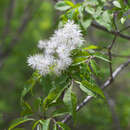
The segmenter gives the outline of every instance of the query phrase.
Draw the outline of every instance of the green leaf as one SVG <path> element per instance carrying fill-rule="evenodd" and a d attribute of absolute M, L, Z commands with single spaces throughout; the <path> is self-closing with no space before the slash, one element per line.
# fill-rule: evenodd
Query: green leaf
<path fill-rule="evenodd" d="M 73 92 L 72 94 L 72 86 L 70 86 L 65 93 L 63 100 L 64 103 L 67 107 L 74 120 L 76 119 L 76 114 L 77 100 L 76 96 Z"/>
<path fill-rule="evenodd" d="M 126 20 L 126 17 L 123 17 L 120 19 L 122 24 L 124 24 Z"/>
<path fill-rule="evenodd" d="M 58 125 L 64 130 L 71 130 L 67 125 L 61 122 L 57 122 Z"/>
<path fill-rule="evenodd" d="M 96 11 L 93 15 L 94 18 L 97 18 L 101 16 L 103 12 L 103 8 L 104 7 L 100 6 L 96 8 Z"/>
<path fill-rule="evenodd" d="M 69 1 L 60 1 L 56 3 L 55 7 L 56 9 L 61 11 L 65 11 L 71 8 L 72 7 L 72 3 Z"/>
<path fill-rule="evenodd" d="M 98 76 L 99 72 L 98 74 L 98 68 L 95 61 L 94 60 L 90 60 L 90 64 L 94 73 Z"/>
<path fill-rule="evenodd" d="M 78 8 L 79 15 L 82 19 L 83 18 L 83 14 L 84 8 L 85 7 L 81 6 Z"/>
<path fill-rule="evenodd" d="M 98 46 L 92 45 L 89 46 L 84 49 L 90 50 L 88 49 L 98 49 Z"/>
<path fill-rule="evenodd" d="M 42 126 L 42 130 L 49 130 L 50 120 L 51 119 L 46 119 L 48 120 L 40 120 L 40 122 Z"/>
<path fill-rule="evenodd" d="M 72 106 L 72 116 L 75 122 L 76 118 L 76 111 L 77 103 L 77 99 L 76 94 L 72 92 L 71 94 Z"/>
<path fill-rule="evenodd" d="M 109 60 L 104 57 L 96 55 L 95 57 L 103 60 L 107 62 L 111 62 Z"/>
<path fill-rule="evenodd" d="M 107 62 L 111 62 L 106 58 L 105 57 L 105 56 L 99 53 L 97 53 L 93 55 L 94 57 L 98 58 Z"/>
<path fill-rule="evenodd" d="M 113 1 L 113 5 L 118 8 L 121 8 L 121 3 L 120 5 L 119 1 Z"/>
<path fill-rule="evenodd" d="M 31 106 L 26 102 L 24 101 L 22 102 L 23 110 L 21 113 L 22 116 L 24 116 L 32 114 L 33 112 Z"/>
<path fill-rule="evenodd" d="M 70 2 L 72 1 L 66 0 L 65 1 L 66 3 L 72 7 L 76 6 L 73 4 L 75 3 Z"/>
<path fill-rule="evenodd" d="M 53 88 L 52 88 L 48 95 L 45 99 L 43 103 L 43 109 L 46 110 L 50 104 L 55 103 L 56 103 L 56 102 L 61 95 L 64 90 L 66 87 L 65 85 L 64 87 L 62 86 L 58 87 L 60 86 Z"/>
<path fill-rule="evenodd" d="M 83 4 L 88 5 L 95 6 L 99 4 L 98 0 L 85 0 L 85 3 Z"/>
<path fill-rule="evenodd" d="M 85 6 L 85 11 L 91 15 L 91 17 L 93 17 L 97 23 L 98 23 L 103 26 L 104 26 L 109 30 L 113 29 L 112 28 L 112 18 L 113 16 L 111 12 L 112 11 L 106 10 L 103 9 L 103 5 L 101 6 L 99 6 L 95 7 L 89 4 L 88 4 L 86 5 Z M 89 3 L 87 0 L 86 4 L 88 2 Z M 93 2 L 92 0 L 91 2 Z"/>
<path fill-rule="evenodd" d="M 86 56 L 84 57 L 76 57 L 73 62 L 72 66 L 80 65 L 81 64 L 86 62 L 89 57 L 90 56 Z"/>
<path fill-rule="evenodd" d="M 33 121 L 35 119 L 31 118 L 23 117 L 21 118 L 20 118 L 14 121 L 14 123 L 12 123 L 12 124 L 9 128 L 8 130 L 12 130 L 13 129 L 17 126 L 28 121 Z"/>
<path fill-rule="evenodd" d="M 64 112 L 60 113 L 55 113 L 54 112 L 53 117 L 57 117 L 62 116 L 68 114 L 68 112 Z"/>
<path fill-rule="evenodd" d="M 53 130 L 58 130 L 57 124 L 54 124 L 53 126 Z"/>
<path fill-rule="evenodd" d="M 91 25 L 92 21 L 92 19 L 88 18 L 90 19 L 82 20 L 81 19 L 81 23 L 84 28 L 85 29 L 86 29 Z"/>
<path fill-rule="evenodd" d="M 92 7 L 88 5 L 87 5 L 85 9 L 87 12 L 88 13 L 94 15 L 95 13 L 95 9 Z"/>
<path fill-rule="evenodd" d="M 21 102 L 26 95 L 28 93 L 32 90 L 37 81 L 41 78 L 41 74 L 40 76 L 39 73 L 35 72 L 31 75 L 33 76 L 27 81 L 26 85 L 25 85 L 21 95 Z"/>
<path fill-rule="evenodd" d="M 109 30 L 113 29 L 112 28 L 112 18 L 113 16 L 109 11 L 105 10 L 107 11 L 103 11 L 102 15 L 99 15 L 99 17 L 96 17 L 95 20 L 101 25 L 105 27 Z"/>
<path fill-rule="evenodd" d="M 57 109 L 52 113 L 52 117 L 62 116 L 66 114 L 69 114 L 68 110 L 66 108 L 63 103 L 62 101 L 62 105 L 61 103 L 62 107 L 63 108 Z"/>
<path fill-rule="evenodd" d="M 71 96 L 72 90 L 72 86 L 70 86 L 66 91 L 64 95 L 63 101 L 65 105 L 66 105 L 70 112 L 72 112 L 72 101 Z"/>
<path fill-rule="evenodd" d="M 67 11 L 66 15 L 67 19 L 72 19 L 70 20 L 74 19 L 75 13 L 75 9 L 69 9 L 71 10 Z"/>
<path fill-rule="evenodd" d="M 33 105 L 33 110 L 37 112 L 39 109 L 42 101 L 43 100 L 39 97 L 35 99 Z"/>
<path fill-rule="evenodd" d="M 35 122 L 32 127 L 32 130 L 36 130 L 35 129 L 39 123 L 41 121 L 39 120 Z"/>
<path fill-rule="evenodd" d="M 81 90 L 90 96 L 95 96 L 95 95 L 91 90 L 84 86 L 83 86 L 81 82 L 77 81 L 74 82 L 78 83 Z"/>
<path fill-rule="evenodd" d="M 105 98 L 103 91 L 100 89 L 102 88 L 100 88 L 96 85 L 93 83 L 93 84 L 87 81 L 88 80 L 84 80 L 81 82 L 83 85 L 84 86 L 90 90 L 91 91 L 104 98 Z"/>

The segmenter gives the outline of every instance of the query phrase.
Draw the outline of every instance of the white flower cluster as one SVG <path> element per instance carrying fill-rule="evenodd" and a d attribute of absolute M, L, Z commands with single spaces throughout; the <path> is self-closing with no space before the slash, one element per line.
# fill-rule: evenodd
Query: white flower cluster
<path fill-rule="evenodd" d="M 71 51 L 76 48 L 81 46 L 83 44 L 83 40 L 81 31 L 79 28 L 79 26 L 72 21 L 68 21 L 64 26 L 64 27 L 56 31 L 55 32 L 52 37 L 48 41 L 44 41 L 40 40 L 38 46 L 39 49 L 43 50 L 43 53 L 41 54 L 37 54 L 33 56 L 28 57 L 28 65 L 32 67 L 34 69 L 38 70 L 40 74 L 45 75 L 51 72 L 53 72 L 58 75 L 69 66 L 70 66 L 72 62 L 71 55 Z"/>

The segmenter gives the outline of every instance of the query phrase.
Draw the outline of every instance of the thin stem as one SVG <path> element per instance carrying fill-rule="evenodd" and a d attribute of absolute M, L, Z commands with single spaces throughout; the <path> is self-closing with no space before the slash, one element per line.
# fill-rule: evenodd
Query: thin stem
<path fill-rule="evenodd" d="M 110 60 L 109 64 L 110 76 L 111 80 L 113 80 L 112 73 L 113 72 L 112 69 L 112 56 L 111 52 L 112 48 L 115 43 L 117 36 L 118 32 L 119 32 L 118 28 L 116 24 L 116 19 L 117 13 L 115 12 L 114 14 L 113 21 L 115 28 L 115 29 L 117 33 L 116 33 L 112 42 L 108 47 L 108 50 L 109 62 Z"/>
<path fill-rule="evenodd" d="M 119 32 L 118 33 L 113 30 L 112 31 L 106 30 L 108 29 L 100 25 L 93 22 L 91 25 L 96 28 L 100 30 L 102 30 L 109 33 L 113 35 L 117 34 L 117 36 L 118 36 L 125 39 L 130 40 L 130 36 L 125 35 Z"/>
<path fill-rule="evenodd" d="M 110 73 L 111 81 L 113 79 L 112 74 L 112 57 L 111 50 L 116 40 L 117 36 L 118 35 L 115 35 L 111 45 L 109 47 L 108 45 L 108 50 L 109 62 L 110 60 L 109 65 Z"/>

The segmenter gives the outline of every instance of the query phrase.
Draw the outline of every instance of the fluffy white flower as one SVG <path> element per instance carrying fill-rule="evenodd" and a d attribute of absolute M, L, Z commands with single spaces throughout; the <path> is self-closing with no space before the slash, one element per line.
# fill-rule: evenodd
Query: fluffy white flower
<path fill-rule="evenodd" d="M 40 40 L 38 44 L 38 48 L 42 50 L 42 49 L 46 48 L 47 44 L 48 46 L 48 41 L 44 41 Z"/>
<path fill-rule="evenodd" d="M 54 72 L 58 75 L 60 75 L 62 71 L 66 69 L 66 67 L 67 69 L 69 65 L 70 66 L 72 62 L 72 59 L 69 57 L 64 58 L 66 59 L 61 59 L 57 60 L 57 63 L 55 67 L 54 68 Z"/>
<path fill-rule="evenodd" d="M 68 45 L 67 47 L 64 43 L 63 45 L 60 45 L 56 50 L 57 55 L 58 53 L 59 58 L 63 59 L 70 56 L 70 48 L 68 48 Z"/>
<path fill-rule="evenodd" d="M 44 56 L 41 54 L 36 54 L 36 55 L 28 57 L 28 65 L 32 67 L 34 69 L 38 70 L 40 74 L 45 75 L 49 73 L 50 71 L 51 66 L 55 63 L 55 61 L 53 57 L 49 55 Z"/>
<path fill-rule="evenodd" d="M 58 75 L 68 67 L 71 65 L 72 61 L 71 57 L 70 59 L 71 53 L 71 51 L 76 48 L 81 46 L 83 44 L 83 40 L 81 31 L 78 25 L 76 23 L 75 25 L 73 21 L 67 21 L 69 22 L 65 24 L 64 27 L 56 31 L 55 32 L 52 37 L 48 41 L 44 41 L 40 40 L 38 46 L 39 49 L 44 50 L 43 53 L 44 54 L 37 54 L 28 58 L 28 65 L 32 67 L 34 69 L 38 70 L 40 74 L 45 75 L 51 72 L 53 72 Z"/>
<path fill-rule="evenodd" d="M 81 46 L 83 44 L 83 40 L 81 31 L 78 25 L 76 23 L 75 25 L 73 21 L 70 21 L 66 24 L 65 25 L 63 29 L 63 33 L 64 31 L 65 36 L 67 39 L 70 45 L 71 43 L 75 48 Z"/>
<path fill-rule="evenodd" d="M 56 41 L 49 41 L 47 47 L 45 49 L 45 54 L 52 54 L 53 55 L 54 54 L 57 47 L 58 46 Z"/>

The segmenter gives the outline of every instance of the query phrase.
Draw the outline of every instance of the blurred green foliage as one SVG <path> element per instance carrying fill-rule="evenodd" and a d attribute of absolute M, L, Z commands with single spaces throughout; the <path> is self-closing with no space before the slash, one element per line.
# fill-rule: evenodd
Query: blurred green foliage
<path fill-rule="evenodd" d="M 57 19 L 54 24 L 54 9 L 52 4 L 53 3 L 47 0 L 43 2 L 42 1 L 40 6 L 36 10 L 34 14 L 33 18 L 29 23 L 25 30 L 21 36 L 20 39 L 10 55 L 6 59 L 4 65 L 0 71 L 0 123 L 0 129 L 2 129 L 6 128 L 13 119 L 13 118 L 18 116 L 21 108 L 20 109 L 20 104 L 19 102 L 21 91 L 25 83 L 31 75 L 31 71 L 26 62 L 29 55 L 38 50 L 34 49 L 36 48 L 38 40 L 47 38 L 51 33 L 53 29 L 55 26 Z M 16 0 L 13 16 L 12 20 L 11 21 L 11 30 L 5 40 L 6 41 L 4 45 L 5 49 L 10 43 L 10 42 L 17 32 L 16 31 L 19 27 L 21 23 L 21 17 L 27 14 L 23 14 L 24 10 L 26 6 L 29 1 L 20 0 Z M 9 6 L 10 0 L 1 0 L 0 3 L 0 35 L 2 36 L 3 31 L 4 31 L 6 20 L 5 16 Z M 0 37 L 0 46 L 2 43 L 2 37 Z"/>

